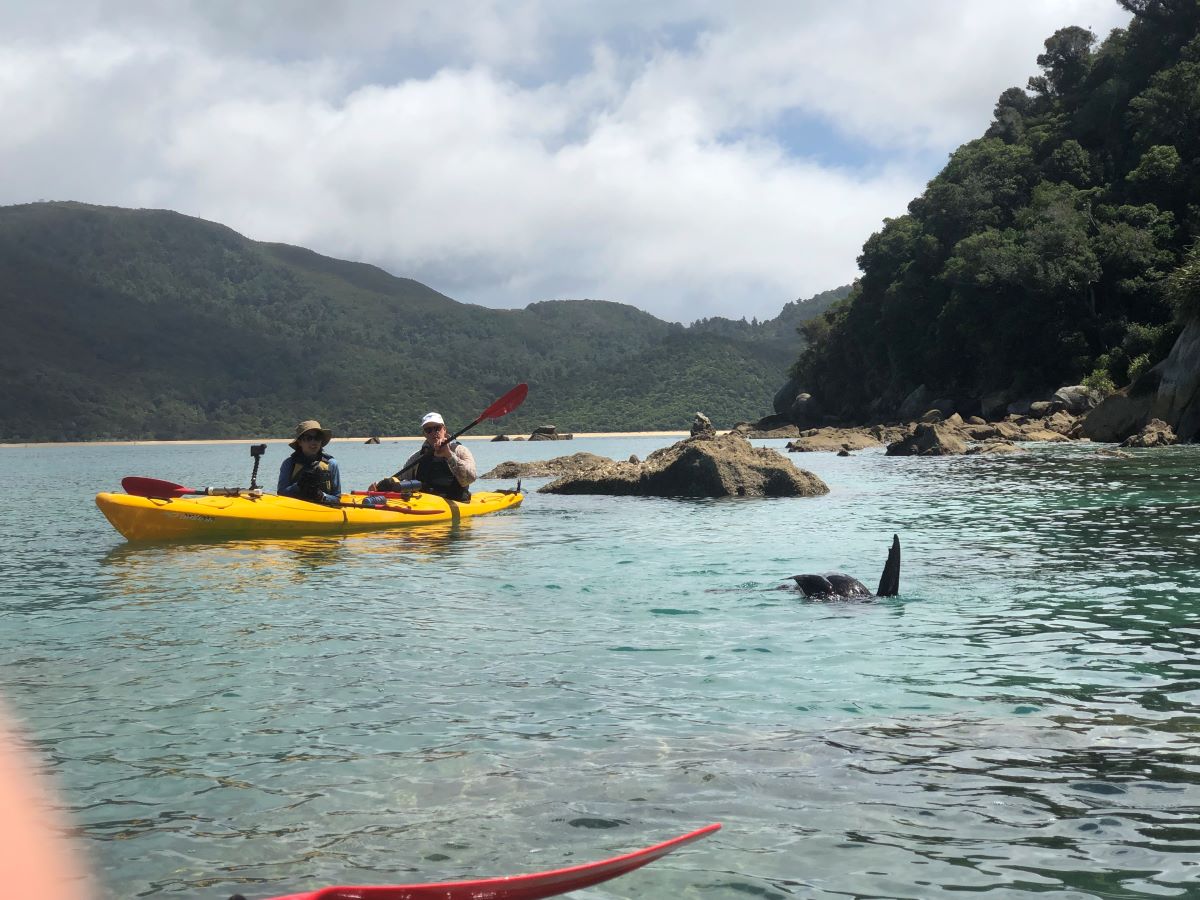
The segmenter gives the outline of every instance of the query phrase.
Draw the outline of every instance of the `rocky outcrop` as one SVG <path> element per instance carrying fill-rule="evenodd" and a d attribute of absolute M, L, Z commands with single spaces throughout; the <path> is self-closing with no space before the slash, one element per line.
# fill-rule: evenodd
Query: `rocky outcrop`
<path fill-rule="evenodd" d="M 490 440 L 493 442 L 505 442 L 511 440 L 508 436 L 504 434 L 497 434 Z"/>
<path fill-rule="evenodd" d="M 901 403 L 897 412 L 900 418 L 905 420 L 914 419 L 930 409 L 933 398 L 924 383 L 910 392 Z"/>
<path fill-rule="evenodd" d="M 1083 435 L 1095 441 L 1119 442 L 1138 434 L 1155 419 L 1161 420 L 1181 441 L 1192 442 L 1200 438 L 1200 319 L 1193 319 L 1186 324 L 1167 357 L 1130 385 L 1107 397 L 1085 417 L 1082 430 Z"/>
<path fill-rule="evenodd" d="M 1150 415 L 1167 423 L 1182 442 L 1194 442 L 1200 435 L 1200 319 L 1193 319 L 1184 328 L 1166 359 L 1159 364 L 1160 376 L 1157 392 L 1150 410 Z"/>
<path fill-rule="evenodd" d="M 1151 409 L 1155 399 L 1158 385 L 1157 372 L 1153 369 L 1134 383 L 1107 397 L 1084 418 L 1082 432 L 1085 437 L 1097 442 L 1119 442 L 1140 430 L 1151 417 Z"/>
<path fill-rule="evenodd" d="M 534 441 L 561 440 L 569 440 L 573 439 L 573 434 L 567 433 L 558 433 L 555 425 L 543 425 L 534 429 L 527 440 Z"/>
<path fill-rule="evenodd" d="M 1084 415 L 1097 406 L 1103 399 L 1103 395 L 1098 390 L 1081 385 L 1059 387 L 1052 397 L 1063 405 L 1061 409 L 1067 413 L 1074 416 Z"/>
<path fill-rule="evenodd" d="M 697 439 L 710 439 L 715 438 L 716 432 L 711 420 L 706 415 L 701 412 L 696 412 L 695 417 L 690 428 L 690 437 Z"/>
<path fill-rule="evenodd" d="M 793 404 L 802 390 L 799 382 L 794 378 L 790 378 L 774 395 L 772 407 L 777 416 L 788 417 Z"/>
<path fill-rule="evenodd" d="M 930 456 L 960 454 L 965 453 L 967 445 L 949 429 L 937 424 L 921 423 L 916 425 L 911 435 L 888 445 L 885 455 L 894 456 Z"/>
<path fill-rule="evenodd" d="M 545 493 L 677 497 L 763 496 L 812 496 L 828 493 L 828 486 L 815 475 L 794 466 L 786 457 L 772 449 L 754 447 L 740 434 L 730 433 L 709 439 L 689 438 L 651 453 L 642 463 L 613 462 L 559 478 L 538 490 Z"/>
<path fill-rule="evenodd" d="M 811 429 L 801 432 L 797 440 L 789 442 L 786 446 L 787 452 L 838 452 L 843 450 L 850 452 L 880 445 L 883 440 L 862 429 L 824 428 L 822 429 Z"/>
<path fill-rule="evenodd" d="M 380 440 L 378 436 L 370 436 L 364 443 L 368 445 L 376 444 L 380 444 Z"/>
<path fill-rule="evenodd" d="M 1169 425 L 1161 419 L 1154 418 L 1142 429 L 1140 433 L 1129 437 L 1121 443 L 1121 447 L 1138 448 L 1149 448 L 1170 446 L 1178 443 L 1178 438 Z"/>
<path fill-rule="evenodd" d="M 788 424 L 779 427 L 766 430 L 752 428 L 741 432 L 745 437 L 759 439 L 785 439 L 799 437 L 802 431 L 795 424 Z"/>
<path fill-rule="evenodd" d="M 558 457 L 553 459 L 527 462 L 504 461 L 480 477 L 486 478 L 509 479 L 519 477 L 538 477 L 559 476 L 571 473 L 578 473 L 614 463 L 610 458 L 587 452 L 582 452 L 567 456 Z"/>

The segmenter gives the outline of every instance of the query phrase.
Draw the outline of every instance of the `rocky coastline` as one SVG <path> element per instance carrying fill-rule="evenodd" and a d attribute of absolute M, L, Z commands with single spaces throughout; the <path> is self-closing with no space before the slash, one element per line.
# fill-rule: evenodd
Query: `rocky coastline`
<path fill-rule="evenodd" d="M 885 444 L 887 455 L 939 455 L 1020 452 L 1020 442 L 1094 441 L 1120 444 L 1126 447 L 1159 447 L 1172 445 L 1182 440 L 1171 420 L 1182 420 L 1190 435 L 1183 440 L 1194 440 L 1198 429 L 1189 421 L 1190 405 L 1178 402 L 1178 390 L 1167 400 L 1153 390 L 1161 384 L 1178 385 L 1179 378 L 1170 378 L 1169 359 L 1155 369 L 1166 369 L 1167 375 L 1152 369 L 1148 374 L 1151 387 L 1135 385 L 1107 397 L 1083 385 L 1061 387 L 1047 398 L 1007 403 L 986 403 L 990 416 L 973 415 L 964 417 L 953 399 L 929 399 L 924 387 L 916 389 L 901 406 L 901 412 L 912 414 L 912 420 L 851 427 L 824 420 L 819 426 L 811 421 L 820 413 L 817 403 L 807 392 L 797 394 L 785 413 L 778 412 L 759 421 L 738 423 L 733 430 L 747 437 L 789 439 L 788 452 L 836 452 L 842 455 Z"/>

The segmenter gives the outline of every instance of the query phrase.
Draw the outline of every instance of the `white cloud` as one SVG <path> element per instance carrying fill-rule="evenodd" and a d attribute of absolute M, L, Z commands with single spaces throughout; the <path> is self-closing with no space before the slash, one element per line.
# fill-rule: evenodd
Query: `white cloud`
<path fill-rule="evenodd" d="M 373 262 L 468 302 L 514 306 L 552 297 L 592 297 L 626 301 L 666 318 L 686 321 L 708 315 L 771 317 L 787 301 L 848 282 L 863 241 L 887 216 L 900 214 L 952 149 L 985 128 L 998 93 L 1029 78 L 1045 37 L 1066 24 L 1089 24 L 1102 36 L 1125 17 L 1110 0 L 986 3 L 755 3 L 606 4 L 311 3 L 305 7 L 231 3 L 78 4 L 70 18 L 49 5 L 36 15 L 23 5 L 0 40 L 0 203 L 46 198 L 170 208 L 222 222 L 257 239 L 297 243 L 331 255 Z M 786 131 L 789 115 L 807 123 L 804 135 Z M 859 151 L 839 161 L 837 147 Z M 67 30 L 47 26 L 56 15 Z"/>

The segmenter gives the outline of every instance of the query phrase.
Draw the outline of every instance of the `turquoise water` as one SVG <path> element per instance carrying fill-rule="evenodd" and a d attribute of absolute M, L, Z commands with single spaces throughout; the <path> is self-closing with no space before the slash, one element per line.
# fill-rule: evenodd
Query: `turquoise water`
<path fill-rule="evenodd" d="M 1200 448 L 1173 448 L 1118 459 L 1078 445 L 1033 447 L 1024 456 L 923 459 L 807 454 L 790 457 L 828 482 L 830 495 L 810 499 L 689 501 L 528 494 L 523 508 L 463 523 L 340 538 L 151 546 L 128 546 L 95 509 L 91 496 L 131 473 L 196 484 L 247 484 L 250 458 L 243 445 L 3 449 L 0 689 L 53 775 L 105 897 L 264 897 L 331 884 L 443 880 L 569 865 L 636 848 L 716 820 L 725 830 L 640 871 L 576 895 L 589 898 L 996 897 L 1200 897 L 1200 489 L 1195 480 Z M 873 603 L 808 603 L 777 587 L 795 572 L 841 570 L 874 584 L 895 531 L 903 543 L 902 596 Z M 483 471 L 506 459 L 530 460 L 585 450 L 620 459 L 670 443 L 670 438 L 601 438 L 562 443 L 470 443 Z M 349 487 L 393 471 L 412 444 L 334 445 Z M 270 482 L 284 451 L 274 444 L 263 465 Z"/>

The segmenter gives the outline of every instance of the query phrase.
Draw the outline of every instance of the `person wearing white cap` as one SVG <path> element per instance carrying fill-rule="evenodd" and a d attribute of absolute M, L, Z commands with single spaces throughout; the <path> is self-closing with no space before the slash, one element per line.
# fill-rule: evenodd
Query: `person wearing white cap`
<path fill-rule="evenodd" d="M 443 418 L 439 413 L 431 411 L 420 420 L 425 442 L 394 475 L 372 484 L 369 489 L 385 491 L 398 489 L 400 477 L 407 473 L 421 483 L 423 491 L 461 502 L 470 502 L 469 485 L 477 478 L 475 461 L 470 451 L 461 442 L 449 440 Z"/>

